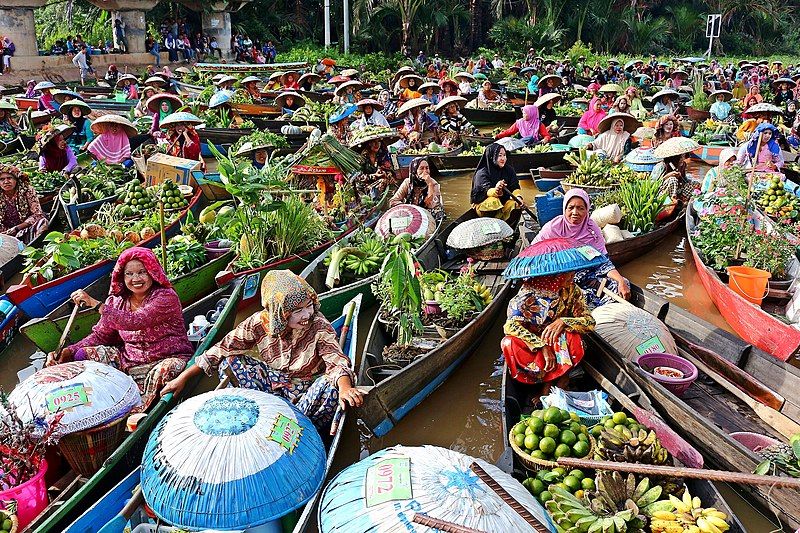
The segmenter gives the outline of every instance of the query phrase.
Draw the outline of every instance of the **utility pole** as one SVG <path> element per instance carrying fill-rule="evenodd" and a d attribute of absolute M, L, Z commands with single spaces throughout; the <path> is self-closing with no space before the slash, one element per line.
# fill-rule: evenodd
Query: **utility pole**
<path fill-rule="evenodd" d="M 330 0 L 324 0 L 324 48 L 328 49 L 331 43 L 331 36 L 330 13 Z"/>
<path fill-rule="evenodd" d="M 719 38 L 721 33 L 721 14 L 708 14 L 707 18 L 706 35 L 709 39 L 709 45 L 706 56 L 710 59 L 714 38 Z"/>
<path fill-rule="evenodd" d="M 347 54 L 349 53 L 350 43 L 350 9 L 349 0 L 343 0 L 344 20 L 344 53 Z"/>

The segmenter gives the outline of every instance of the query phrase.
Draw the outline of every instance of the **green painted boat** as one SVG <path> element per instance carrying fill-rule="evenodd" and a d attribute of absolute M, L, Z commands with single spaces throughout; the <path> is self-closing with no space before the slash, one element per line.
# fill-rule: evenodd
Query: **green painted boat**
<path fill-rule="evenodd" d="M 341 286 L 330 289 L 325 285 L 327 273 L 327 267 L 324 263 L 325 259 L 331 255 L 333 251 L 348 244 L 355 234 L 353 234 L 340 241 L 333 247 L 329 248 L 309 264 L 299 275 L 305 279 L 314 289 L 320 297 L 321 311 L 327 316 L 336 312 L 357 295 L 361 294 L 363 308 L 368 308 L 376 302 L 375 296 L 372 292 L 371 286 L 377 279 L 377 273 L 362 279 L 356 280 Z M 430 249 L 436 247 L 435 240 L 442 228 L 442 224 L 440 221 L 435 231 L 419 248 L 419 257 L 431 257 Z M 435 265 L 422 264 L 425 269 L 434 269 Z"/>
<path fill-rule="evenodd" d="M 173 280 L 173 286 L 184 306 L 194 303 L 205 296 L 216 287 L 215 276 L 224 269 L 233 257 L 232 251 L 208 262 L 194 270 Z M 48 353 L 56 349 L 73 305 L 69 300 L 43 318 L 32 319 L 20 327 L 20 331 L 41 350 Z M 88 309 L 77 314 L 68 338 L 69 343 L 73 343 L 85 337 L 99 320 L 100 315 L 96 310 Z M 91 284 L 85 289 L 92 297 L 102 301 L 107 297 L 110 283 L 110 274 Z"/>
<path fill-rule="evenodd" d="M 180 395 L 166 394 L 150 411 L 147 417 L 140 421 L 136 430 L 130 434 L 94 475 L 87 479 L 70 471 L 64 474 L 59 483 L 63 489 L 56 495 L 51 497 L 50 505 L 28 526 L 27 531 L 34 531 L 38 533 L 60 533 L 92 504 L 98 501 L 121 479 L 127 475 L 140 463 L 148 435 L 165 414 L 175 406 L 182 398 L 195 388 L 198 383 L 189 383 Z M 195 315 L 204 314 L 216 309 L 219 301 L 227 297 L 227 302 L 210 331 L 197 347 L 189 365 L 193 364 L 195 358 L 221 339 L 234 326 L 236 315 L 236 303 L 240 299 L 242 288 L 240 282 L 222 287 L 198 302 L 184 309 L 183 316 L 187 328 Z"/>

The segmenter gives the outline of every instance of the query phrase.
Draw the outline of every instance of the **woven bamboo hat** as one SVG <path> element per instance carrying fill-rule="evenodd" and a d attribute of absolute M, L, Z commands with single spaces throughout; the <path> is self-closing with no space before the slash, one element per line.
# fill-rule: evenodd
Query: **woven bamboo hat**
<path fill-rule="evenodd" d="M 88 116 L 92 111 L 88 104 L 86 104 L 83 100 L 75 99 L 71 99 L 73 100 L 68 100 L 62 103 L 59 110 L 63 116 L 67 116 L 71 114 L 72 109 L 78 107 L 81 111 L 83 117 Z"/>
<path fill-rule="evenodd" d="M 158 76 L 151 76 L 145 80 L 144 85 L 156 86 L 162 88 L 167 86 L 167 82 L 162 78 Z"/>
<path fill-rule="evenodd" d="M 794 88 L 797 84 L 795 81 L 790 78 L 782 78 L 784 77 L 774 80 L 771 84 L 773 88 L 777 88 L 780 84 L 786 83 L 791 87 L 789 88 Z"/>
<path fill-rule="evenodd" d="M 425 108 L 431 105 L 429 101 L 423 98 L 414 98 L 404 103 L 399 109 L 396 116 L 399 118 L 403 117 L 413 109 L 419 107 Z"/>
<path fill-rule="evenodd" d="M 467 102 L 466 98 L 458 96 L 450 96 L 445 98 L 439 102 L 434 109 L 434 113 L 437 115 L 441 114 L 450 104 L 455 103 L 460 107 L 458 108 L 463 108 Z"/>
<path fill-rule="evenodd" d="M 300 76 L 300 73 L 296 71 L 287 71 L 281 75 L 281 84 L 285 86 L 287 82 L 289 76 L 292 75 L 296 83 Z"/>
<path fill-rule="evenodd" d="M 542 77 L 539 81 L 539 86 L 544 87 L 546 86 L 548 81 L 552 80 L 556 82 L 556 87 L 563 85 L 563 80 L 559 75 L 549 74 Z"/>
<path fill-rule="evenodd" d="M 599 92 L 602 93 L 612 92 L 618 94 L 622 94 L 623 90 L 621 86 L 615 83 L 608 83 L 603 85 L 599 88 Z"/>
<path fill-rule="evenodd" d="M 782 113 L 782 109 L 772 104 L 763 102 L 761 103 L 755 104 L 747 109 L 747 113 L 767 113 L 778 114 Z"/>
<path fill-rule="evenodd" d="M 169 101 L 172 105 L 173 112 L 183 106 L 183 101 L 176 95 L 165 93 L 158 93 L 149 98 L 146 103 L 146 107 L 152 112 L 154 113 L 158 112 L 162 102 L 165 101 Z"/>
<path fill-rule="evenodd" d="M 104 126 L 114 124 L 121 126 L 129 137 L 136 135 L 137 131 L 133 124 L 126 118 L 115 114 L 106 114 L 95 120 L 91 126 L 91 131 L 98 135 L 103 133 Z"/>
<path fill-rule="evenodd" d="M 121 76 L 120 77 L 116 84 L 116 88 L 122 87 L 122 86 L 125 81 L 129 81 L 133 84 L 139 83 L 138 82 L 138 78 L 130 74 L 126 74 Z"/>
<path fill-rule="evenodd" d="M 412 80 L 416 81 L 417 85 L 417 91 L 423 83 L 423 79 L 416 74 L 406 74 L 401 77 L 399 81 L 399 86 L 402 88 L 407 88 Z"/>
<path fill-rule="evenodd" d="M 669 96 L 674 99 L 679 98 L 679 93 L 671 89 L 662 89 L 654 94 L 651 98 L 651 101 L 656 102 L 661 100 L 665 96 Z"/>
<path fill-rule="evenodd" d="M 389 143 L 396 141 L 400 136 L 397 130 L 389 127 L 371 127 L 353 132 L 351 140 L 349 144 L 349 148 L 359 148 L 365 144 L 373 140 L 381 140 L 382 142 Z"/>
<path fill-rule="evenodd" d="M 159 125 L 162 128 L 182 123 L 187 124 L 195 125 L 203 123 L 202 119 L 189 112 L 182 111 L 180 112 L 173 113 L 166 117 Z"/>
<path fill-rule="evenodd" d="M 598 125 L 598 131 L 603 132 L 608 131 L 616 120 L 620 119 L 624 121 L 624 130 L 632 134 L 642 124 L 636 118 L 629 114 L 625 113 L 613 113 L 603 118 Z"/>
<path fill-rule="evenodd" d="M 348 80 L 338 86 L 335 91 L 335 96 L 340 96 L 345 93 L 348 88 L 353 88 L 353 90 L 358 90 L 363 88 L 363 84 L 359 81 L 355 80 Z"/>
<path fill-rule="evenodd" d="M 475 77 L 471 74 L 467 72 L 458 72 L 454 77 L 455 79 L 460 80 L 466 80 L 471 82 L 475 80 Z"/>
<path fill-rule="evenodd" d="M 363 110 L 363 106 L 370 106 L 377 111 L 381 111 L 384 107 L 381 103 L 374 99 L 370 98 L 366 98 L 357 102 L 356 105 L 359 110 Z"/>
<path fill-rule="evenodd" d="M 732 92 L 725 90 L 719 89 L 721 90 L 716 90 L 710 93 L 709 96 L 712 100 L 716 100 L 716 96 L 719 95 L 723 95 L 724 99 L 725 102 L 730 101 L 733 97 L 733 96 Z"/>
<path fill-rule="evenodd" d="M 538 98 L 533 104 L 537 107 L 541 107 L 545 105 L 551 101 L 558 101 L 563 97 L 559 93 L 553 92 L 552 93 L 548 93 Z"/>
<path fill-rule="evenodd" d="M 285 91 L 275 98 L 275 103 L 279 108 L 283 108 L 285 104 L 286 98 L 290 96 L 294 98 L 296 102 L 299 102 L 300 106 L 304 105 L 306 101 L 304 97 L 298 93 L 293 91 Z"/>
<path fill-rule="evenodd" d="M 500 219 L 489 217 L 480 217 L 463 222 L 454 228 L 448 237 L 446 243 L 449 247 L 461 250 L 468 250 L 478 248 L 501 241 L 510 237 L 513 235 L 513 229 L 504 221 Z"/>
<path fill-rule="evenodd" d="M 692 152 L 700 147 L 698 143 L 692 139 L 684 137 L 673 137 L 668 139 L 654 149 L 653 154 L 656 157 L 662 159 Z"/>
<path fill-rule="evenodd" d="M 259 77 L 251 75 L 246 77 L 239 82 L 243 86 L 247 84 L 253 82 L 259 83 L 261 80 Z"/>
<path fill-rule="evenodd" d="M 436 83 L 432 82 L 426 82 L 419 86 L 418 90 L 420 93 L 424 93 L 428 88 L 433 89 L 434 93 L 438 94 L 441 90 L 440 86 Z"/>

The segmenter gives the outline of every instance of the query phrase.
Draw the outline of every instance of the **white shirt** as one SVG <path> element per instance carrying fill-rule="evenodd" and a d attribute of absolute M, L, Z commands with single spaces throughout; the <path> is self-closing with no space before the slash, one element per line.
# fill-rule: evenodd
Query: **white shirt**
<path fill-rule="evenodd" d="M 355 131 L 364 128 L 368 126 L 378 126 L 389 127 L 389 124 L 387 120 L 383 115 L 383 114 L 376 110 L 374 110 L 371 116 L 367 118 L 367 117 L 363 115 L 351 125 L 351 130 Z"/>
<path fill-rule="evenodd" d="M 495 69 L 499 69 L 503 68 L 504 64 L 504 62 L 499 58 L 492 60 L 492 64 Z"/>
<path fill-rule="evenodd" d="M 462 94 L 471 94 L 472 90 L 470 82 L 465 80 L 460 83 L 459 84 L 459 92 Z"/>
<path fill-rule="evenodd" d="M 84 69 L 88 69 L 88 65 L 86 62 L 86 55 L 85 51 L 81 51 L 75 55 L 72 60 L 73 64 L 77 67 Z"/>

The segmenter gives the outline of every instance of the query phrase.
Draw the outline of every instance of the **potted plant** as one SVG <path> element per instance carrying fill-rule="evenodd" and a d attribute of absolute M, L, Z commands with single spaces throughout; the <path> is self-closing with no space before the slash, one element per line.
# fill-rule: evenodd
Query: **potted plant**
<path fill-rule="evenodd" d="M 691 120 L 693 120 L 697 122 L 704 121 L 710 118 L 710 110 L 711 102 L 703 89 L 703 78 L 699 75 L 693 83 L 693 95 L 692 100 L 686 107 L 687 114 Z"/>

